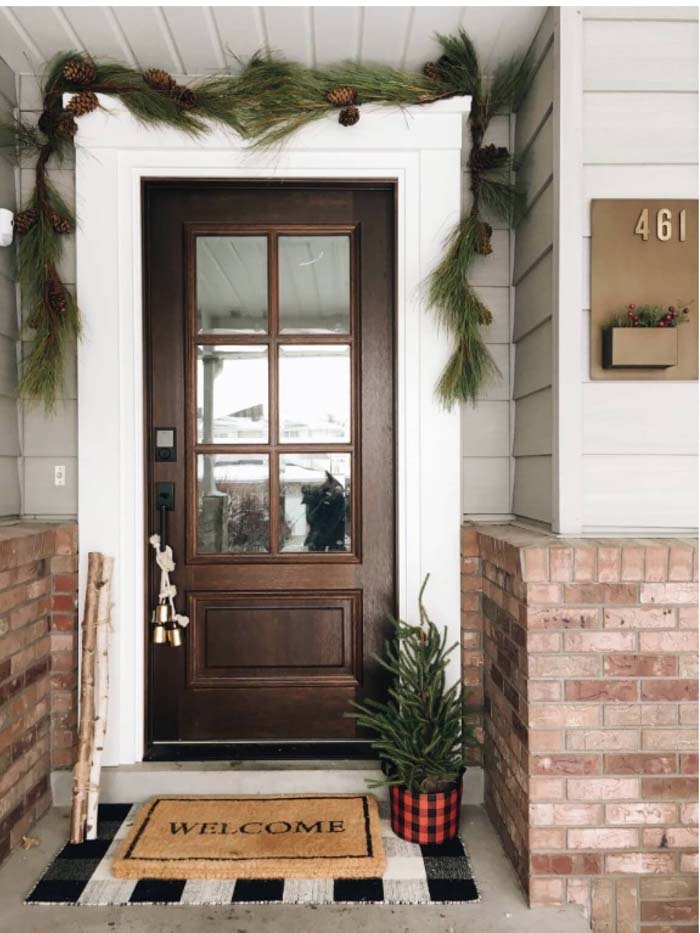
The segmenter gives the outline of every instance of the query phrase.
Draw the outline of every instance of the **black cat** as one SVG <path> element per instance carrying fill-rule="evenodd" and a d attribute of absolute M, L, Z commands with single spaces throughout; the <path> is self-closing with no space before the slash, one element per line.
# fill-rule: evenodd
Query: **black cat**
<path fill-rule="evenodd" d="M 306 519 L 309 530 L 304 543 L 308 551 L 345 551 L 345 517 L 346 509 L 344 487 L 326 470 L 326 480 L 320 485 L 305 485 L 301 486 L 302 502 L 306 508 Z"/>

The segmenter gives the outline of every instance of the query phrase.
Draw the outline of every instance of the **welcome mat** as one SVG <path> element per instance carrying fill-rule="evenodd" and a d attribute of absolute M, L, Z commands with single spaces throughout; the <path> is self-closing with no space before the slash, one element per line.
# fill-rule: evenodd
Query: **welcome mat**
<path fill-rule="evenodd" d="M 391 830 L 388 815 L 388 802 L 379 802 L 381 834 L 385 855 L 385 868 L 381 877 L 362 879 L 230 879 L 226 880 L 180 879 L 116 879 L 112 873 L 113 860 L 133 826 L 142 805 L 100 804 L 98 812 L 97 840 L 76 845 L 66 844 L 25 901 L 29 904 L 88 906 L 143 906 L 164 904 L 197 906 L 268 903 L 322 905 L 335 903 L 394 904 L 445 904 L 477 902 L 479 897 L 465 849 L 459 838 L 443 846 L 421 846 L 398 839 Z"/>
<path fill-rule="evenodd" d="M 113 876 L 120 878 L 206 879 L 273 878 L 363 878 L 380 876 L 385 867 L 376 797 L 364 795 L 195 796 L 161 796 L 152 798 L 142 808 L 112 867 Z"/>

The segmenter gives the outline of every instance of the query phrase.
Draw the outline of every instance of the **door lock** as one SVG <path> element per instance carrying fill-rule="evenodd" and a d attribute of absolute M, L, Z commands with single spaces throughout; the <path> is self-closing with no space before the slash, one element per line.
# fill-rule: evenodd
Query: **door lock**
<path fill-rule="evenodd" d="M 176 432 L 174 427 L 157 427 L 155 430 L 155 462 L 168 462 L 172 463 L 176 462 Z"/>

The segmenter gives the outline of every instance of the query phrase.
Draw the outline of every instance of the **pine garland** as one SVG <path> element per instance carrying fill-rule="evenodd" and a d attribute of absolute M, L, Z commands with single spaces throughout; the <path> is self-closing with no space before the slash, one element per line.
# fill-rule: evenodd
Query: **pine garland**
<path fill-rule="evenodd" d="M 23 365 L 19 390 L 22 397 L 41 401 L 51 410 L 61 381 L 66 349 L 80 333 L 80 314 L 74 297 L 61 280 L 57 270 L 63 247 L 62 236 L 74 229 L 74 218 L 48 179 L 48 164 L 60 163 L 72 145 L 79 118 L 97 107 L 96 93 L 115 96 L 143 126 L 164 125 L 200 137 L 213 121 L 235 132 L 256 147 L 275 146 L 299 128 L 337 110 L 340 124 L 350 127 L 359 121 L 363 103 L 398 107 L 429 103 L 451 96 L 472 95 L 470 122 L 472 142 L 470 161 L 472 208 L 450 237 L 444 258 L 430 275 L 429 299 L 439 319 L 452 335 L 456 347 L 436 390 L 447 407 L 459 400 L 475 400 L 482 385 L 497 370 L 479 329 L 491 321 L 490 313 L 468 283 L 468 271 L 475 257 L 490 253 L 491 228 L 481 215 L 482 204 L 491 216 L 513 222 L 520 200 L 511 178 L 511 158 L 506 149 L 481 145 L 492 116 L 512 106 L 528 75 L 528 60 L 514 59 L 498 67 L 489 80 L 482 74 L 474 47 L 463 29 L 455 36 L 437 36 L 444 52 L 438 62 L 427 64 L 422 74 L 405 72 L 386 66 L 349 63 L 314 70 L 272 55 L 254 55 L 238 75 L 219 74 L 182 87 L 163 69 L 137 70 L 118 63 L 102 62 L 75 52 L 61 53 L 49 63 L 43 87 L 43 110 L 37 127 L 18 121 L 6 126 L 18 151 L 36 156 L 35 188 L 18 217 L 18 277 L 35 342 Z M 62 104 L 65 92 L 74 95 L 66 109 Z"/>

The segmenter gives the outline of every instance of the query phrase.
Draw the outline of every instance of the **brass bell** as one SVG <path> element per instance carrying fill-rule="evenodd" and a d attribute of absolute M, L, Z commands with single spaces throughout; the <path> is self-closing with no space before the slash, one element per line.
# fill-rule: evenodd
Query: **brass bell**
<path fill-rule="evenodd" d="M 158 605 L 152 614 L 152 643 L 157 645 L 166 643 L 167 639 L 167 626 L 169 625 L 171 616 L 169 603 L 165 600 L 160 600 Z"/>
<path fill-rule="evenodd" d="M 174 621 L 166 630 L 168 643 L 172 647 L 176 648 L 182 646 L 182 632 L 180 626 Z"/>

